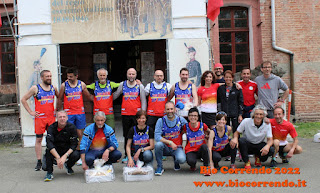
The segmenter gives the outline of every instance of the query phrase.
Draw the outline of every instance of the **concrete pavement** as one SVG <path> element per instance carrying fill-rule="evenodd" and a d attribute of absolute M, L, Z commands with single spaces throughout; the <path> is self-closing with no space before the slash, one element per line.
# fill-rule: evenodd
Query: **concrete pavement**
<path fill-rule="evenodd" d="M 75 175 L 71 176 L 67 175 L 65 170 L 60 170 L 54 166 L 54 179 L 50 182 L 42 182 L 46 172 L 42 171 L 34 172 L 35 162 L 36 164 L 34 148 L 23 148 L 18 145 L 13 145 L 9 147 L 0 147 L 0 193 L 27 192 L 39 193 L 48 192 L 120 192 L 140 192 L 144 191 L 153 192 L 226 192 L 251 192 L 255 191 L 264 192 L 288 192 L 292 193 L 299 192 L 310 192 L 318 193 L 320 189 L 319 163 L 320 159 L 320 143 L 312 143 L 312 139 L 300 139 L 300 144 L 305 151 L 300 155 L 296 155 L 290 160 L 290 164 L 278 164 L 278 166 L 287 168 L 291 167 L 300 169 L 300 174 L 275 174 L 274 170 L 269 174 L 224 174 L 220 172 L 209 177 L 203 176 L 200 172 L 199 167 L 202 163 L 197 163 L 197 170 L 194 172 L 189 171 L 189 167 L 186 163 L 181 166 L 181 170 L 176 172 L 173 169 L 173 165 L 172 158 L 168 156 L 168 160 L 164 162 L 165 171 L 162 176 L 155 176 L 153 181 L 145 182 L 130 182 L 124 183 L 122 175 L 122 167 L 125 165 L 120 163 L 114 164 L 116 178 L 114 182 L 95 184 L 86 184 L 81 166 L 74 166 Z M 226 181 L 227 184 L 231 179 L 234 183 L 237 178 L 240 184 L 240 181 L 284 181 L 287 179 L 296 183 L 299 179 L 306 181 L 307 187 L 218 187 L 215 185 L 208 187 L 204 185 L 195 188 L 194 181 Z M 222 161 L 220 166 L 229 166 L 229 162 Z M 237 167 L 243 167 L 244 162 L 236 162 Z M 123 152 L 123 144 L 120 143 L 119 148 Z M 270 159 L 263 165 L 268 166 Z M 253 157 L 250 162 L 254 162 Z M 155 160 L 153 165 L 156 166 Z"/>

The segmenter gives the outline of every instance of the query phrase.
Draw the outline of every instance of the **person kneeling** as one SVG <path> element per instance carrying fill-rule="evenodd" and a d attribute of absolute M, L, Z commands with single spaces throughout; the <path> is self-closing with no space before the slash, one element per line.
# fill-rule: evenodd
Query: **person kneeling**
<path fill-rule="evenodd" d="M 295 128 L 294 128 L 293 124 L 288 121 L 284 120 L 284 109 L 281 107 L 276 107 L 274 110 L 274 119 L 270 119 L 271 127 L 272 125 L 273 143 L 275 150 L 275 152 L 272 158 L 273 160 L 273 168 L 277 167 L 276 156 L 277 155 L 278 151 L 283 163 L 287 163 L 290 161 L 286 158 L 290 158 L 295 154 L 299 154 L 302 152 L 302 148 L 298 144 L 298 135 Z M 293 143 L 289 143 L 286 139 L 288 134 L 293 138 Z"/>
<path fill-rule="evenodd" d="M 247 118 L 242 121 L 237 130 L 234 134 L 234 136 L 230 143 L 231 148 L 239 147 L 242 158 L 245 163 L 245 169 L 251 169 L 251 165 L 249 159 L 248 154 L 254 154 L 256 157 L 255 166 L 259 167 L 261 166 L 261 162 L 265 162 L 268 158 L 274 154 L 274 147 L 272 147 L 273 141 L 271 127 L 271 125 L 264 122 L 264 118 L 268 115 L 265 107 L 261 105 L 257 105 L 251 112 L 251 118 Z M 240 133 L 244 133 L 243 137 L 238 139 Z M 267 138 L 267 143 L 264 142 L 265 138 Z M 272 160 L 270 165 L 272 168 Z"/>
<path fill-rule="evenodd" d="M 208 146 L 210 150 L 209 154 L 210 156 L 210 165 L 211 169 L 214 168 L 219 169 L 219 163 L 221 159 L 221 157 L 230 156 L 231 156 L 231 163 L 230 168 L 235 169 L 235 160 L 237 151 L 236 147 L 231 148 L 229 141 L 229 138 L 233 132 L 232 128 L 231 127 L 226 125 L 227 119 L 227 114 L 224 112 L 218 112 L 216 117 L 216 121 L 217 125 L 213 128 L 213 134 L 209 136 L 208 145 Z"/>
<path fill-rule="evenodd" d="M 127 166 L 129 167 L 133 167 L 135 165 L 134 161 L 139 161 L 137 160 L 143 161 L 145 165 L 153 163 L 152 162 L 153 158 L 153 154 L 151 150 L 155 149 L 154 148 L 154 129 L 146 125 L 146 119 L 147 121 L 146 114 L 147 116 L 146 111 L 141 110 L 139 111 L 138 111 L 136 115 L 137 125 L 131 128 L 130 129 L 128 133 L 128 139 L 126 147 L 126 152 L 127 150 L 128 155 L 133 155 L 133 159 L 132 160 L 132 156 L 128 156 L 128 162 Z"/>
<path fill-rule="evenodd" d="M 107 162 L 104 164 L 111 164 L 117 162 L 122 156 L 121 152 L 117 150 L 118 146 L 118 143 L 113 129 L 105 123 L 106 117 L 104 112 L 100 111 L 94 115 L 94 122 L 96 123 L 91 124 L 85 128 L 84 132 L 83 137 L 80 144 L 80 150 L 82 162 L 82 167 L 84 171 L 90 168 L 93 168 L 93 164 L 95 159 L 102 159 Z"/>
<path fill-rule="evenodd" d="M 47 133 L 46 141 L 47 145 L 46 152 L 46 167 L 42 169 L 46 170 L 48 171 L 43 181 L 51 181 L 53 178 L 53 165 L 54 159 L 56 159 L 58 168 L 63 169 L 64 165 L 67 170 L 67 174 L 70 175 L 74 174 L 72 168 L 80 157 L 79 151 L 75 151 L 78 143 L 78 139 L 77 130 L 75 126 L 67 121 L 68 119 L 67 113 L 64 111 L 58 111 L 57 114 L 57 122 L 56 122 L 49 126 Z"/>
<path fill-rule="evenodd" d="M 187 143 L 185 147 L 186 159 L 191 171 L 195 171 L 196 169 L 196 163 L 198 158 L 202 158 L 203 160 L 203 165 L 205 166 L 209 166 L 209 159 L 208 148 L 206 144 L 205 137 L 205 132 L 208 133 L 213 132 L 208 129 L 208 127 L 206 124 L 199 121 L 200 120 L 200 115 L 198 110 L 195 106 L 189 110 L 188 115 L 189 123 L 184 125 L 183 128 L 183 133 L 186 133 L 187 141 Z M 210 176 L 210 173 L 205 173 L 205 176 Z"/>

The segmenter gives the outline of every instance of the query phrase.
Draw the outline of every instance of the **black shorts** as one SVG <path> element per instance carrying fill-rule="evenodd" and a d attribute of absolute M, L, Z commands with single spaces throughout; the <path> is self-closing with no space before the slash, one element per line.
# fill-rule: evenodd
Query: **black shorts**
<path fill-rule="evenodd" d="M 216 114 L 217 113 L 208 113 L 202 112 L 201 117 L 202 115 L 202 122 L 206 124 L 209 128 L 213 125 L 216 125 L 216 120 L 215 122 Z"/>

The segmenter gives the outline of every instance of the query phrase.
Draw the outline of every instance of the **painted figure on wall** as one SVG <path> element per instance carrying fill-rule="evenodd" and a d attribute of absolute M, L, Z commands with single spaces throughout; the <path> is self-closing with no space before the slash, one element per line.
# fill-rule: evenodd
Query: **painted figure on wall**
<path fill-rule="evenodd" d="M 195 59 L 196 51 L 194 47 L 193 46 L 189 46 L 189 48 L 185 42 L 184 44 L 187 49 L 188 49 L 187 54 L 190 61 L 186 64 L 186 67 L 189 71 L 189 80 L 193 82 L 196 86 L 197 88 L 200 84 L 200 81 L 202 73 L 201 70 L 201 66 L 199 62 Z"/>

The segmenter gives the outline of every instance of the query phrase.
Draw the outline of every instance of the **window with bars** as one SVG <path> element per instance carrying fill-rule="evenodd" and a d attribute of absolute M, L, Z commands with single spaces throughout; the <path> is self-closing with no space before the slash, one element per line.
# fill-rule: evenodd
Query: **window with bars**
<path fill-rule="evenodd" d="M 220 56 L 220 63 L 223 64 L 225 70 L 232 70 L 233 73 L 240 71 L 244 67 L 248 67 L 250 63 L 249 50 L 249 39 L 248 16 L 248 9 L 243 7 L 223 7 L 220 12 L 219 19 L 219 34 Z"/>
<path fill-rule="evenodd" d="M 1 58 L 0 56 L 1 68 L 1 84 L 12 84 L 16 82 L 15 73 L 15 46 L 14 39 L 12 35 L 11 27 L 10 26 L 10 22 L 7 17 L 1 17 L 2 21 L 2 26 L 0 29 L 0 50 Z"/>

